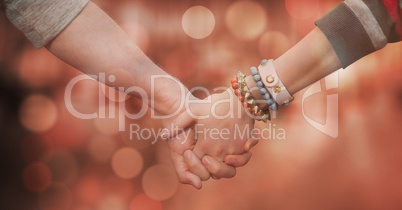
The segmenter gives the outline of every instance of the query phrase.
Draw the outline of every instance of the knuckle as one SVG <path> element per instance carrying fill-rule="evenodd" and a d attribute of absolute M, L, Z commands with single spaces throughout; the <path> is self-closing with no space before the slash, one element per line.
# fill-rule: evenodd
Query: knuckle
<path fill-rule="evenodd" d="M 241 161 L 240 163 L 239 160 L 236 158 L 230 158 L 229 162 L 230 160 L 230 165 L 234 166 L 238 166 L 241 165 Z"/>
<path fill-rule="evenodd" d="M 194 160 L 195 159 L 191 159 L 187 161 L 187 165 L 189 169 L 190 167 L 190 170 L 196 168 L 197 164 Z"/>
<path fill-rule="evenodd" d="M 219 174 L 220 170 L 220 168 L 215 166 L 211 166 L 209 169 L 210 173 L 215 175 L 218 174 Z"/>
<path fill-rule="evenodd" d="M 194 146 L 192 151 L 193 151 L 194 154 L 200 159 L 205 155 L 202 149 L 202 146 L 201 148 L 196 146 Z"/>
<path fill-rule="evenodd" d="M 210 179 L 210 175 L 208 174 L 209 175 L 205 175 L 200 177 L 201 181 L 206 181 Z"/>
<path fill-rule="evenodd" d="M 214 153 L 214 157 L 222 157 L 224 153 L 224 149 L 221 147 L 217 147 L 214 152 L 213 155 Z"/>

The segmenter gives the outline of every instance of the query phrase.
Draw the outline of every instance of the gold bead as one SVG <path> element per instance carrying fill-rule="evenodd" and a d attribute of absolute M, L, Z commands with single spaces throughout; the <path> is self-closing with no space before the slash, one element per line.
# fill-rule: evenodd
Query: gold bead
<path fill-rule="evenodd" d="M 255 104 L 255 103 L 254 99 L 249 99 L 248 98 L 247 103 L 251 105 L 254 104 Z"/>
<path fill-rule="evenodd" d="M 261 116 L 261 119 L 265 124 L 269 118 L 270 117 L 266 114 L 265 114 Z"/>
<path fill-rule="evenodd" d="M 253 107 L 254 114 L 255 112 L 258 116 L 258 111 L 259 107 L 257 105 Z"/>
<path fill-rule="evenodd" d="M 269 83 L 273 83 L 275 79 L 274 76 L 270 75 L 269 74 L 266 78 L 266 81 Z"/>
<path fill-rule="evenodd" d="M 244 94 L 250 91 L 248 89 L 246 86 L 242 86 L 241 89 L 242 92 L 244 92 Z"/>
<path fill-rule="evenodd" d="M 248 99 L 252 96 L 251 95 L 248 91 L 246 94 L 245 92 L 245 98 Z"/>
<path fill-rule="evenodd" d="M 279 86 L 274 86 L 273 89 L 275 93 L 277 93 L 281 92 L 281 87 Z"/>
<path fill-rule="evenodd" d="M 239 70 L 237 76 L 238 77 L 238 81 L 239 83 L 243 83 L 245 80 L 245 76 L 246 75 L 242 74 Z"/>

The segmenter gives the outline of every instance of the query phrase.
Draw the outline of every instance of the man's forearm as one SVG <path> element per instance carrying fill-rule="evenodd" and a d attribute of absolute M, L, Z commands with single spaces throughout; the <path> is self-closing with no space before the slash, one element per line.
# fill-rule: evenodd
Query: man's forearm
<path fill-rule="evenodd" d="M 63 31 L 50 43 L 45 47 L 62 60 L 87 74 L 99 75 L 99 73 L 105 73 L 106 77 L 106 84 L 112 87 L 123 87 L 126 89 L 133 86 L 137 86 L 144 90 L 147 95 L 149 101 L 149 105 L 153 106 L 155 110 L 163 114 L 169 114 L 177 109 L 181 96 L 182 90 L 171 76 L 170 76 L 151 61 L 124 32 L 113 20 L 93 3 L 89 2 L 83 10 L 71 23 L 67 28 Z M 152 74 L 169 78 L 160 79 L 151 88 L 151 78 Z M 116 80 L 112 82 L 107 78 L 111 75 L 115 75 Z"/>

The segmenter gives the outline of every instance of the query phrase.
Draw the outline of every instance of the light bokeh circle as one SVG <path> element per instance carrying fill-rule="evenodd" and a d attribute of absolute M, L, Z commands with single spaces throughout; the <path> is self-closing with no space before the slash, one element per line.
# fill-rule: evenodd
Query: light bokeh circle
<path fill-rule="evenodd" d="M 107 136 L 112 136 L 118 133 L 119 133 L 119 126 L 121 122 L 120 121 L 119 115 L 115 114 L 113 117 L 111 112 L 107 113 L 106 113 L 105 117 L 98 117 L 93 120 L 94 126 L 99 133 L 104 135 Z M 101 108 L 107 110 L 110 109 L 111 109 L 109 105 Z M 111 108 L 117 110 L 119 110 L 118 107 Z M 118 113 L 119 113 L 119 111 L 115 111 Z"/>
<path fill-rule="evenodd" d="M 151 198 L 155 200 L 161 201 L 166 200 L 172 197 L 176 192 L 178 188 L 178 180 L 176 174 L 172 168 L 165 165 L 158 164 L 160 165 L 155 165 L 147 169 L 143 176 L 142 184 L 144 192 Z"/>
<path fill-rule="evenodd" d="M 27 166 L 24 170 L 22 177 L 24 185 L 29 191 L 36 192 L 41 192 L 45 190 L 50 186 L 52 179 L 52 174 L 50 170 L 47 166 L 42 163 L 31 163 L 31 164 Z"/>
<path fill-rule="evenodd" d="M 162 203 L 153 199 L 150 198 L 150 197 L 143 193 L 140 194 L 133 198 L 130 204 L 130 210 L 162 210 L 163 208 Z"/>
<path fill-rule="evenodd" d="M 213 31 L 215 27 L 215 18 L 213 13 L 207 8 L 203 6 L 194 6 L 188 9 L 187 9 L 182 18 L 182 27 L 185 33 L 192 38 L 197 39 L 203 39 L 209 36 Z"/>
<path fill-rule="evenodd" d="M 28 130 L 37 133 L 41 133 L 51 128 L 55 123 L 57 119 L 57 108 L 53 100 L 43 95 L 38 94 L 34 94 L 25 99 L 20 109 L 20 120 L 23 126 Z"/>
<path fill-rule="evenodd" d="M 139 152 L 135 149 L 130 147 L 125 147 L 120 149 L 114 154 L 114 155 L 111 162 L 114 173 L 119 177 L 125 179 L 130 179 L 136 177 L 141 171 L 143 167 L 143 158 Z"/>
<path fill-rule="evenodd" d="M 290 40 L 282 33 L 278 31 L 268 31 L 263 34 L 260 39 L 259 42 L 258 46 L 261 57 L 266 58 L 276 58 L 283 54 L 284 53 L 291 47 Z"/>
<path fill-rule="evenodd" d="M 298 0 L 286 0 L 285 3 L 286 9 L 289 15 L 293 18 L 299 20 L 308 20 L 314 18 L 317 14 L 319 10 L 319 0 L 306 0 L 302 1 Z"/>
<path fill-rule="evenodd" d="M 238 39 L 246 41 L 252 40 L 258 37 L 262 33 L 263 33 L 266 27 L 267 23 L 267 15 L 264 9 L 259 3 L 251 1 L 239 1 L 232 4 L 227 11 L 225 18 L 225 20 L 228 30 Z"/>
<path fill-rule="evenodd" d="M 126 207 L 122 199 L 122 198 L 117 195 L 113 194 L 110 194 L 101 199 L 100 200 L 97 207 L 98 210 L 125 210 L 126 208 Z"/>
<path fill-rule="evenodd" d="M 19 65 L 17 71 L 20 78 L 25 85 L 35 88 L 49 87 L 55 84 L 62 77 L 63 73 L 63 63 L 52 54 L 45 49 L 36 50 L 32 48 L 28 48 L 23 50 L 21 56 Z"/>

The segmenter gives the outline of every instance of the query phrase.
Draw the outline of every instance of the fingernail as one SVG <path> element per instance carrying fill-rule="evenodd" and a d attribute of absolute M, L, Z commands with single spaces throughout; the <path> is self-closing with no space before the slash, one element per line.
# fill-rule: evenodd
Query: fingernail
<path fill-rule="evenodd" d="M 216 180 L 219 180 L 220 178 L 213 175 L 211 177 Z"/>
<path fill-rule="evenodd" d="M 162 130 L 160 134 L 160 137 L 164 140 L 169 141 L 169 130 L 166 128 L 162 129 Z"/>
<path fill-rule="evenodd" d="M 186 151 L 184 154 L 184 157 L 186 161 L 189 161 L 191 159 L 192 153 L 190 151 Z"/>
<path fill-rule="evenodd" d="M 245 146 L 245 150 L 248 151 L 250 150 L 250 144 L 252 143 L 246 142 Z"/>
<path fill-rule="evenodd" d="M 193 183 L 193 185 L 196 189 L 200 190 L 202 187 L 202 183 L 201 182 L 199 183 Z"/>
<path fill-rule="evenodd" d="M 203 161 L 203 165 L 205 166 L 209 166 L 210 165 L 210 161 L 208 157 L 204 157 L 202 163 Z"/>
<path fill-rule="evenodd" d="M 229 159 L 225 160 L 225 163 L 229 165 L 233 165 L 234 163 L 232 158 L 227 158 Z"/>

